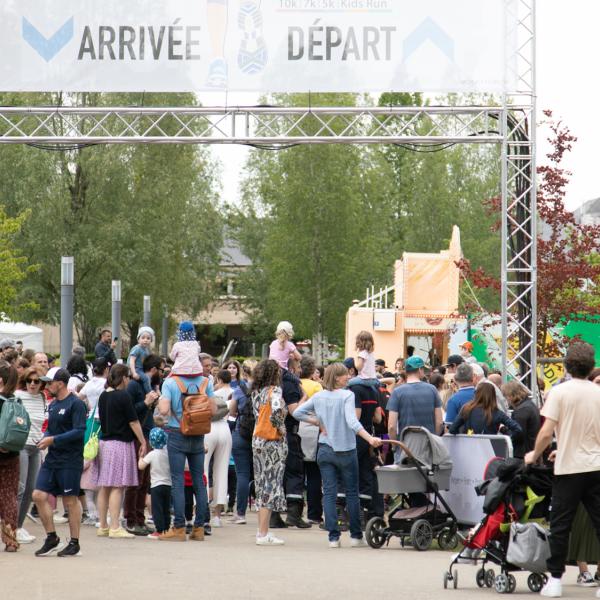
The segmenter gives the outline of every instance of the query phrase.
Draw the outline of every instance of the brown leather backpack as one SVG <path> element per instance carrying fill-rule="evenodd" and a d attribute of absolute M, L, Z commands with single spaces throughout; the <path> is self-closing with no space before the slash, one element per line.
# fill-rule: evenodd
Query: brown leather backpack
<path fill-rule="evenodd" d="M 180 429 L 182 434 L 188 436 L 194 436 L 203 435 L 209 433 L 211 429 L 211 419 L 212 413 L 210 400 L 206 393 L 206 389 L 209 381 L 206 377 L 198 390 L 192 392 L 179 377 L 175 376 L 173 378 L 176 382 L 181 393 L 182 405 L 182 417 L 180 421 Z"/>

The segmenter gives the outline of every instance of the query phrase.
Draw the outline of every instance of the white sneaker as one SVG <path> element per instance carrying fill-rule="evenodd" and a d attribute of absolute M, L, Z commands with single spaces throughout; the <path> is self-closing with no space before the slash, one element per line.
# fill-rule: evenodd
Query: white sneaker
<path fill-rule="evenodd" d="M 274 536 L 268 533 L 264 536 L 256 536 L 256 545 L 263 545 L 267 546 L 278 545 L 284 545 L 285 541 Z"/>
<path fill-rule="evenodd" d="M 599 588 L 596 592 L 595 596 L 597 597 L 595 598 L 600 598 L 600 590 Z"/>
<path fill-rule="evenodd" d="M 367 544 L 363 537 L 359 539 L 355 538 L 351 538 L 350 543 L 351 547 L 365 547 L 368 545 Z"/>
<path fill-rule="evenodd" d="M 36 540 L 36 537 L 30 534 L 23 528 L 18 528 L 16 534 L 17 542 L 20 544 L 27 544 L 31 543 Z"/>
<path fill-rule="evenodd" d="M 68 518 L 65 517 L 61 515 L 55 514 L 53 516 L 53 522 L 56 524 L 64 524 L 68 522 Z"/>
<path fill-rule="evenodd" d="M 222 526 L 222 522 L 220 517 L 213 517 L 211 521 L 211 526 L 217 528 L 223 527 Z"/>
<path fill-rule="evenodd" d="M 246 524 L 247 521 L 246 521 L 245 517 L 244 517 L 237 515 L 228 520 L 229 523 L 241 525 L 242 524 Z"/>
<path fill-rule="evenodd" d="M 340 539 L 336 539 L 338 540 L 329 541 L 329 548 L 339 548 L 341 547 L 341 543 Z"/>
<path fill-rule="evenodd" d="M 562 597 L 562 587 L 561 580 L 557 578 L 550 577 L 547 582 L 542 589 L 540 593 L 541 596 L 557 598 L 555 597 Z"/>

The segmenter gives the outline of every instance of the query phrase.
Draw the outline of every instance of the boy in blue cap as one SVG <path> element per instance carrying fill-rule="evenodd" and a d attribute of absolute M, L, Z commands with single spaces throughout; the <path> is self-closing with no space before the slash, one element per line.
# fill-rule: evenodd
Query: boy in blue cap
<path fill-rule="evenodd" d="M 167 442 L 167 435 L 163 429 L 156 427 L 150 431 L 149 441 L 153 450 L 145 456 L 139 459 L 138 466 L 141 471 L 150 466 L 152 515 L 156 531 L 147 537 L 157 540 L 160 534 L 169 530 L 171 522 L 170 512 L 171 500 L 171 478 L 168 453 L 166 446 Z"/>

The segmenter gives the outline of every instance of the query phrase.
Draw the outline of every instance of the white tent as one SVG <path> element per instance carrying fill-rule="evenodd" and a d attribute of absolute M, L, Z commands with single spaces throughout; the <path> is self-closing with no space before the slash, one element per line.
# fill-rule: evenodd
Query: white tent
<path fill-rule="evenodd" d="M 43 332 L 40 328 L 22 323 L 4 322 L 0 321 L 0 339 L 9 338 L 15 341 L 23 341 L 23 348 L 30 348 L 37 351 L 44 351 L 44 345 Z"/>

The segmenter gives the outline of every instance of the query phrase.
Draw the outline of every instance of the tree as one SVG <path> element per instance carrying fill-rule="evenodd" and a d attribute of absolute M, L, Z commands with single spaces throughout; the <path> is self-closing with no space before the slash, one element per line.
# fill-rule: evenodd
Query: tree
<path fill-rule="evenodd" d="M 597 292 L 600 279 L 600 226 L 577 223 L 572 212 L 567 210 L 564 203 L 567 185 L 571 174 L 561 166 L 565 154 L 571 150 L 576 138 L 564 124 L 553 121 L 551 111 L 545 111 L 550 131 L 549 141 L 553 149 L 547 154 L 548 163 L 537 168 L 539 180 L 537 201 L 540 223 L 538 239 L 537 260 L 538 352 L 541 358 L 553 353 L 555 342 L 547 335 L 550 328 L 571 319 L 598 321 L 600 304 Z M 484 269 L 474 269 L 467 260 L 462 262 L 461 268 L 465 277 L 471 280 L 476 287 L 499 290 L 501 285 L 498 279 L 486 273 Z M 490 212 L 497 216 L 500 208 L 500 199 L 494 198 L 487 203 Z"/>
<path fill-rule="evenodd" d="M 30 214 L 27 210 L 14 218 L 8 216 L 2 207 L 0 207 L 0 313 L 12 316 L 18 311 L 26 307 L 19 304 L 18 299 L 18 285 L 31 273 L 35 272 L 37 266 L 29 264 L 27 259 L 16 246 L 15 240 Z M 27 308 L 35 307 L 35 303 L 29 301 Z"/>
<path fill-rule="evenodd" d="M 161 146 L 96 146 L 51 153 L 24 147 L 2 148 L 0 195 L 10 215 L 31 208 L 31 217 L 22 230 L 18 243 L 41 269 L 20 287 L 21 297 L 38 299 L 39 309 L 24 311 L 24 318 L 57 322 L 59 315 L 59 288 L 60 256 L 75 256 L 75 323 L 80 343 L 89 348 L 94 344 L 97 328 L 109 322 L 111 279 L 121 279 L 123 287 L 123 318 L 129 330 L 135 332 L 142 312 L 142 295 L 151 294 L 153 301 L 153 323 L 159 324 L 164 303 L 174 313 L 179 311 L 192 315 L 212 298 L 221 233 L 214 165 L 206 149 L 187 145 Z M 149 105 L 191 105 L 196 101 L 192 95 L 82 94 L 68 100 L 81 105 L 135 105 L 141 99 Z M 169 132 L 179 126 L 165 118 L 160 125 Z M 68 99 L 53 95 L 43 103 L 57 104 Z M 11 95 L 3 103 L 15 104 L 24 100 Z"/>
<path fill-rule="evenodd" d="M 393 218 L 390 224 L 391 249 L 398 258 L 403 251 L 418 252 L 438 252 L 448 247 L 453 224 L 461 228 L 461 242 L 465 256 L 470 257 L 474 266 L 483 268 L 491 274 L 498 275 L 500 269 L 498 248 L 500 244 L 499 232 L 492 230 L 495 218 L 486 211 L 484 199 L 498 194 L 500 181 L 499 149 L 495 147 L 458 145 L 438 147 L 409 147 L 405 145 L 387 145 L 379 150 L 391 168 L 393 179 L 388 200 Z M 383 93 L 379 99 L 379 106 L 424 106 L 421 94 Z M 491 308 L 498 308 L 492 293 L 481 298 L 483 304 Z M 432 125 L 424 118 L 415 127 L 425 135 Z M 445 99 L 445 104 L 456 104 L 459 98 L 452 96 Z"/>
<path fill-rule="evenodd" d="M 347 146 L 316 145 L 283 150 L 275 153 L 255 152 L 248 161 L 243 189 L 245 218 L 238 216 L 238 236 L 246 253 L 253 261 L 253 266 L 243 279 L 242 289 L 254 321 L 271 332 L 277 320 L 292 320 L 299 336 L 340 341 L 343 337 L 345 313 L 354 298 L 360 297 L 367 285 L 386 284 L 391 273 L 385 226 L 379 236 L 380 223 L 387 218 L 379 208 L 382 204 L 381 163 L 375 166 L 376 156 L 363 148 Z M 311 96 L 311 102 L 320 105 L 354 105 L 357 97 L 347 94 Z M 307 105 L 306 95 L 278 96 L 274 100 L 287 105 Z M 308 119 L 303 124 L 303 128 L 319 126 Z"/>

